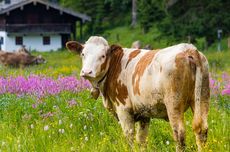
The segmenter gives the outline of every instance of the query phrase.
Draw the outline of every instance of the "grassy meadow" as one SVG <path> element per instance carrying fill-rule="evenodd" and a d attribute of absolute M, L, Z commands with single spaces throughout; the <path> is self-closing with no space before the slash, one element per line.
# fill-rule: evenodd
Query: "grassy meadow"
<path fill-rule="evenodd" d="M 80 80 L 79 75 L 81 64 L 80 58 L 66 51 L 60 51 L 56 52 L 41 53 L 48 62 L 41 65 L 28 67 L 24 69 L 9 68 L 1 67 L 0 72 L 1 79 L 0 85 L 11 83 L 13 92 L 0 90 L 0 152 L 11 152 L 18 151 L 29 152 L 33 151 L 42 152 L 66 152 L 70 151 L 83 152 L 127 152 L 131 151 L 122 133 L 121 127 L 109 112 L 105 110 L 102 104 L 102 99 L 95 100 L 90 97 L 87 84 L 83 84 L 82 89 L 77 91 L 73 90 L 60 90 L 60 85 L 56 80 L 70 76 Z M 211 51 L 205 53 L 210 61 L 211 69 L 211 75 L 214 81 L 213 86 L 209 117 L 208 119 L 209 125 L 209 134 L 207 144 L 204 150 L 206 152 L 230 152 L 230 95 L 222 95 L 221 91 L 230 80 L 222 77 L 224 71 L 226 76 L 230 76 L 230 51 L 227 51 L 218 53 Z M 167 121 L 156 119 L 152 119 L 149 131 L 147 152 L 174 152 L 175 148 L 171 129 Z M 186 133 L 186 143 L 187 147 L 186 151 L 191 152 L 196 151 L 195 138 L 191 128 L 192 116 L 191 110 L 188 110 L 185 115 Z M 36 75 L 36 84 L 49 84 L 50 87 L 40 97 L 36 93 L 36 89 L 41 91 L 45 86 L 40 85 L 42 88 L 37 88 L 22 86 L 25 90 L 17 90 L 13 85 L 14 83 L 16 88 L 20 83 L 21 79 L 30 77 L 32 75 Z M 56 92 L 48 92 L 55 87 L 59 87 Z M 139 151 L 138 146 L 134 145 L 134 151 Z M 27 94 L 26 90 L 32 92 Z M 20 79 L 15 80 L 19 75 Z M 32 54 L 38 54 L 36 51 Z M 35 89 L 35 92 L 31 89 Z"/>

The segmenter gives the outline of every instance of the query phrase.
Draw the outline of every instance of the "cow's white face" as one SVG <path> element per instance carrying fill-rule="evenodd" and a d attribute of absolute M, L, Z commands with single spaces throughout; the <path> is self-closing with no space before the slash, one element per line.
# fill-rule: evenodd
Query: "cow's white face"
<path fill-rule="evenodd" d="M 84 45 L 81 45 L 80 43 L 73 41 L 67 42 L 66 47 L 71 51 L 80 53 L 82 60 L 82 67 L 80 75 L 91 81 L 99 81 L 104 76 L 108 69 L 109 60 L 108 57 L 108 53 L 109 47 L 108 43 L 104 38 L 95 36 L 93 36 L 89 38 Z"/>

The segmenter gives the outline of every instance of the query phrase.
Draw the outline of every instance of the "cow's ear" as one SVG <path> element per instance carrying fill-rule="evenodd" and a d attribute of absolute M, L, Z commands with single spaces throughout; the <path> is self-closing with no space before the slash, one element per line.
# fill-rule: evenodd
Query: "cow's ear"
<path fill-rule="evenodd" d="M 84 47 L 83 45 L 75 41 L 70 41 L 66 43 L 66 48 L 72 52 L 75 53 L 80 54 Z"/>
<path fill-rule="evenodd" d="M 112 44 L 114 45 L 111 45 L 109 49 L 109 53 L 112 54 L 117 51 L 120 50 L 122 50 L 122 47 L 118 45 Z"/>

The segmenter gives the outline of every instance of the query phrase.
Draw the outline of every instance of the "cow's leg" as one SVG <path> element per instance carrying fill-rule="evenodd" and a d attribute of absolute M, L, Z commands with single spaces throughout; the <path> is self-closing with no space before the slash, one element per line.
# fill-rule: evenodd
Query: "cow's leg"
<path fill-rule="evenodd" d="M 147 145 L 146 139 L 148 135 L 148 131 L 149 127 L 150 118 L 145 118 L 141 119 L 141 120 L 137 122 L 136 135 L 136 139 L 137 143 L 142 147 L 140 148 L 144 148 L 145 149 Z"/>
<path fill-rule="evenodd" d="M 184 113 L 182 105 L 184 105 L 179 102 L 179 100 L 175 100 L 174 98 L 170 98 L 172 99 L 165 102 L 167 103 L 166 105 L 169 121 L 173 131 L 173 135 L 174 139 L 175 140 L 177 144 L 176 146 L 176 150 L 177 152 L 181 152 L 185 150 L 185 136 L 184 119 Z"/>
<path fill-rule="evenodd" d="M 119 120 L 119 124 L 120 123 L 124 134 L 128 140 L 130 145 L 134 144 L 133 143 L 134 135 L 135 129 L 134 131 L 135 125 L 135 124 L 133 116 L 130 111 L 130 110 L 122 108 L 117 108 L 117 115 Z"/>

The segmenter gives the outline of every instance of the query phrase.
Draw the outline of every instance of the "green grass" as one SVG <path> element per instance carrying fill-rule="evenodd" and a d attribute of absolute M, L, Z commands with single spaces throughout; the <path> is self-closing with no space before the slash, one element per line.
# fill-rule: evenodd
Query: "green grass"
<path fill-rule="evenodd" d="M 111 43 L 109 44 L 119 44 L 124 47 L 131 47 L 132 43 L 135 41 L 140 40 L 142 44 L 143 47 L 148 44 L 152 44 L 151 45 L 154 49 L 158 48 L 162 48 L 173 44 L 169 39 L 169 38 L 166 39 L 160 38 L 160 33 L 156 28 L 152 28 L 148 33 L 144 34 L 140 27 L 140 26 L 133 28 L 126 26 L 122 27 L 118 27 L 111 30 L 107 30 L 104 35 L 105 35 L 106 39 Z"/>
<path fill-rule="evenodd" d="M 14 95 L 8 94 L 0 95 L 0 151 L 8 152 L 21 151 L 58 151 L 62 152 L 67 151 L 87 152 L 91 151 L 106 152 L 127 152 L 131 151 L 122 133 L 121 128 L 117 122 L 102 105 L 102 99 L 97 100 L 91 99 L 89 91 L 86 90 L 77 94 L 73 94 L 66 92 L 56 96 L 48 96 L 42 99 L 42 101 L 35 109 L 33 106 L 37 99 L 29 96 L 18 97 Z M 50 76 L 56 78 L 60 75 L 76 75 L 77 78 L 81 67 L 80 58 L 66 51 L 60 51 L 58 52 L 42 53 L 48 62 L 42 65 L 29 67 L 22 70 L 14 68 L 1 68 L 0 73 L 1 76 L 13 76 L 22 75 L 27 76 L 31 74 L 40 74 Z M 217 99 L 212 97 L 208 122 L 209 122 L 209 135 L 207 145 L 204 151 L 223 152 L 228 152 L 230 149 L 230 132 L 229 128 L 230 124 L 229 118 L 230 110 L 221 104 L 229 104 L 230 98 L 228 97 L 219 96 Z M 172 137 L 172 132 L 168 122 L 157 119 L 152 119 L 148 139 L 147 152 L 157 151 L 175 151 L 175 144 Z M 192 115 L 190 109 L 185 113 L 186 131 L 186 137 L 187 151 L 190 152 L 196 151 L 195 138 L 191 127 Z M 218 60 L 225 65 L 221 71 L 229 71 L 229 52 L 221 52 Z M 70 108 L 66 102 L 74 98 L 78 104 Z M 216 54 L 206 53 L 209 59 L 214 61 Z M 138 151 L 138 148 L 135 144 L 134 151 Z M 49 117 L 45 117 L 49 114 L 53 115 Z M 44 129 L 48 126 L 48 130 Z"/>

